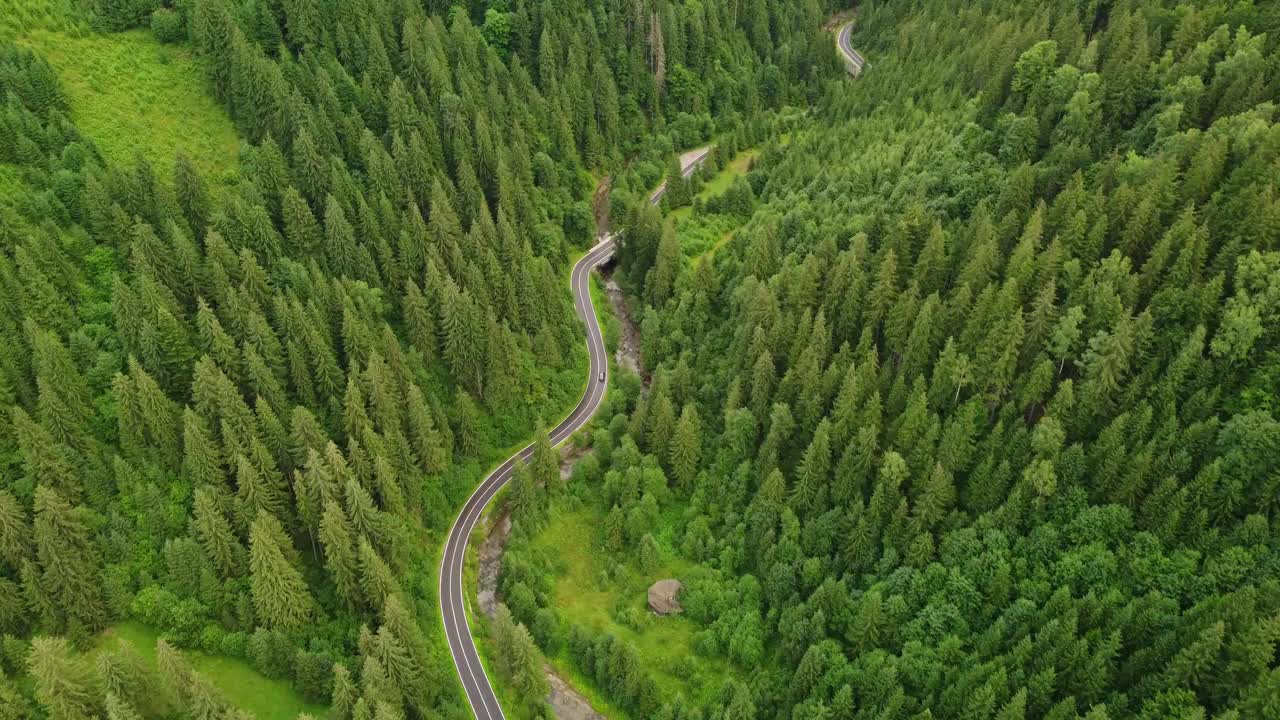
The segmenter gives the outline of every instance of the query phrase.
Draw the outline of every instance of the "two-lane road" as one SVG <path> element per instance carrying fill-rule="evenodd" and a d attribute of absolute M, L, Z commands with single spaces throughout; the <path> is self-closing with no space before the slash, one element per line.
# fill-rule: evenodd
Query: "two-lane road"
<path fill-rule="evenodd" d="M 852 47 L 851 36 L 855 21 L 851 21 L 842 26 L 837 34 L 837 45 L 846 63 L 848 72 L 856 77 L 860 75 L 866 64 L 865 58 Z"/>
<path fill-rule="evenodd" d="M 482 517 L 485 507 L 510 479 L 518 462 L 525 462 L 533 455 L 532 443 L 519 451 L 486 477 L 467 500 L 450 530 L 443 554 L 439 575 L 439 594 L 443 627 L 458 675 L 473 713 L 478 720 L 506 720 L 479 655 L 468 622 L 463 575 L 464 561 L 470 535 Z M 549 439 L 557 447 L 591 419 L 604 398 L 608 374 L 607 353 L 590 294 L 590 277 L 593 270 L 612 256 L 617 235 L 605 237 L 574 265 L 570 281 L 576 311 L 585 328 L 589 363 L 588 381 L 583 396 L 573 411 L 550 432 Z M 707 156 L 711 147 L 705 147 L 681 155 L 682 171 L 687 178 Z M 665 181 L 650 197 L 650 202 L 657 205 L 665 189 Z"/>

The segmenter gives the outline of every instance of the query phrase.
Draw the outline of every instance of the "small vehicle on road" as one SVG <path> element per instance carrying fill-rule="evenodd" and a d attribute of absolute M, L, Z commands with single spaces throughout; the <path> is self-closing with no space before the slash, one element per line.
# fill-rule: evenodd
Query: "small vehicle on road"
<path fill-rule="evenodd" d="M 598 379 L 598 381 L 602 383 L 605 382 L 606 377 L 606 373 L 602 370 L 599 374 Z"/>

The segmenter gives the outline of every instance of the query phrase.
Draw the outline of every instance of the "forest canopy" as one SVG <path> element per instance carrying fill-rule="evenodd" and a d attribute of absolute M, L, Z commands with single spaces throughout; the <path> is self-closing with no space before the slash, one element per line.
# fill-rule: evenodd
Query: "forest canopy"
<path fill-rule="evenodd" d="M 642 688 L 663 672 L 638 660 L 637 684 L 622 687 L 601 669 L 637 660 L 630 643 L 562 616 L 571 662 L 637 718 L 1280 718 L 1280 544 L 1280 383 L 1280 124 L 1280 13 L 1272 2 L 862 2 L 853 38 L 871 65 L 859 79 L 828 84 L 808 116 L 768 142 L 741 186 L 693 207 L 692 219 L 672 226 L 646 207 L 637 209 L 620 251 L 620 277 L 636 305 L 649 384 L 633 383 L 592 435 L 599 458 L 582 467 L 571 490 L 597 517 L 601 582 L 620 587 L 652 566 L 690 564 L 680 599 L 697 631 L 691 644 L 697 662 L 730 662 L 730 680 L 695 699 L 651 698 Z M 521 560 L 504 581 L 530 621 L 546 626 L 556 563 L 517 541 Z M 682 239 L 737 227 L 712 256 L 690 263 L 680 252 Z M 645 624 L 617 610 L 616 625 L 644 633 Z M 555 515 L 575 503 L 552 499 L 543 512 Z"/>
<path fill-rule="evenodd" d="M 487 468 L 572 406 L 586 370 L 580 330 L 564 283 L 571 259 L 596 240 L 600 177 L 614 179 L 610 209 L 621 236 L 615 275 L 638 324 L 644 379 L 621 373 L 589 435 L 592 454 L 562 483 L 546 441 L 503 498 L 517 525 L 500 576 L 493 677 L 527 717 L 545 713 L 541 656 L 556 657 L 623 714 L 660 720 L 1274 718 L 1280 705 L 1280 8 L 1272 2 L 1149 0 L 870 0 L 857 7 L 854 41 L 870 63 L 857 81 L 843 74 L 827 20 L 842 8 L 820 0 L 493 0 L 76 0 L 65 5 L 93 34 L 142 33 L 191 52 L 242 141 L 238 170 L 212 182 L 180 148 L 171 167 L 108 161 L 75 120 L 60 72 L 26 40 L 0 44 L 0 719 L 246 718 L 250 715 L 199 661 L 210 656 L 246 664 L 339 720 L 469 718 L 442 635 L 435 594 L 440 535 Z M 690 651 L 674 672 L 715 680 L 692 697 L 666 691 L 641 650 L 555 605 L 556 559 L 531 549 L 537 528 L 570 511 L 589 518 L 602 588 L 665 564 L 679 568 Z M 678 153 L 710 143 L 717 168 L 752 147 L 750 169 L 707 197 L 682 179 Z M 143 653 L 102 642 L 124 620 L 161 634 Z M 647 619 L 620 607 L 617 624 L 644 630 Z M 647 195 L 665 175 L 671 192 L 657 209 Z M 19 0 L 35 16 L 55 7 Z"/>
<path fill-rule="evenodd" d="M 461 4 L 399 0 L 86 0 L 44 4 L 23 0 L 14 41 L 0 43 L 0 634 L 0 717 L 100 718 L 243 717 L 234 688 L 220 688 L 197 670 L 196 654 L 241 660 L 345 720 L 466 716 L 439 628 L 433 582 L 440 534 L 487 465 L 575 401 L 587 363 L 565 281 L 571 256 L 595 241 L 594 179 L 636 158 L 662 163 L 679 148 L 743 130 L 751 120 L 786 104 L 807 105 L 834 61 L 819 27 L 826 11 L 818 3 L 752 4 L 748 14 L 734 3 L 529 1 Z M 192 53 L 205 72 L 200 82 L 241 134 L 240 170 L 212 183 L 179 147 L 172 167 L 157 167 L 141 152 L 134 162 L 110 163 L 75 122 L 63 78 L 22 28 L 60 11 L 64 33 L 94 33 L 104 44 L 142 32 Z M 143 655 L 101 650 L 103 630 L 123 620 L 141 622 L 162 635 Z"/>

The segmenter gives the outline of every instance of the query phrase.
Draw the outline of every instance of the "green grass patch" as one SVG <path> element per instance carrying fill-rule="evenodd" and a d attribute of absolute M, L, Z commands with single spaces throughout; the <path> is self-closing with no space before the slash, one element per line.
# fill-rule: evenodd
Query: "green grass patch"
<path fill-rule="evenodd" d="M 72 0 L 6 0 L 0 7 L 0 40 L 13 40 L 37 30 L 60 32 L 75 36 L 86 35 L 89 31 L 87 25 L 78 14 Z"/>
<path fill-rule="evenodd" d="M 740 152 L 726 165 L 712 177 L 704 182 L 700 191 L 695 196 L 695 200 L 700 198 L 704 201 L 711 197 L 724 193 L 730 186 L 736 177 L 746 174 L 750 168 L 751 163 L 760 153 L 759 149 L 751 148 Z M 692 206 L 685 206 L 671 211 L 669 215 L 673 220 L 682 221 L 688 218 L 692 212 Z"/>
<path fill-rule="evenodd" d="M 327 706 L 307 702 L 286 682 L 271 679 L 255 671 L 245 661 L 235 658 L 209 655 L 185 649 L 184 653 L 195 669 L 203 675 L 235 706 L 251 713 L 259 720 L 293 720 L 301 713 L 309 713 L 317 717 L 325 717 Z M 156 661 L 156 641 L 160 636 L 158 632 L 140 623 L 129 621 L 113 625 L 98 638 L 95 653 L 127 645 L 154 668 Z"/>
<path fill-rule="evenodd" d="M 93 140 L 110 163 L 130 165 L 140 152 L 163 178 L 170 172 L 176 150 L 182 149 L 214 186 L 231 181 L 237 173 L 240 139 L 231 120 L 208 92 L 203 66 L 187 46 L 162 45 L 146 29 L 114 34 L 59 31 L 36 27 L 20 37 L 19 43 L 43 55 L 55 67 L 70 104 L 72 123 Z"/>
<path fill-rule="evenodd" d="M 569 622 L 607 632 L 635 646 L 646 671 L 652 674 L 664 698 L 673 698 L 678 694 L 702 702 L 710 699 L 732 675 L 733 669 L 725 659 L 700 657 L 693 651 L 693 636 L 701 627 L 681 616 L 657 617 L 647 611 L 647 589 L 656 579 L 685 577 L 694 569 L 693 565 L 665 550 L 662 565 L 650 574 L 631 567 L 614 573 L 612 579 L 603 581 L 610 562 L 600 543 L 598 529 L 604 525 L 604 517 L 594 510 L 560 508 L 532 541 L 532 551 L 557 556 L 553 595 L 554 605 Z M 646 620 L 637 630 L 614 620 L 615 609 L 623 607 L 636 608 L 644 614 Z M 550 659 L 557 669 L 572 675 L 580 688 L 588 685 L 574 670 L 567 649 Z M 608 717 L 624 717 L 615 709 Z"/>
<path fill-rule="evenodd" d="M 730 239 L 736 230 L 743 224 L 739 218 L 723 215 L 702 215 L 677 222 L 676 229 L 681 249 L 685 256 L 693 259 L 695 266 L 703 258 L 708 256 Z"/>
<path fill-rule="evenodd" d="M 723 193 L 732 183 L 735 178 L 747 174 L 751 164 L 760 153 L 758 149 L 748 149 L 741 152 L 713 177 L 705 183 L 698 197 L 705 198 Z"/>

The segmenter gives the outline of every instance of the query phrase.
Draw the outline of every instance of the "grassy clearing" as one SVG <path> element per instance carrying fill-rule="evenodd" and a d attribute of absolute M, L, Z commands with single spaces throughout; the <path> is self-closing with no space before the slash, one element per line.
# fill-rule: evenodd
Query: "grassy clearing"
<path fill-rule="evenodd" d="M 752 161 L 760 154 L 760 150 L 752 148 L 740 152 L 723 168 L 704 183 L 700 191 L 695 197 L 704 201 L 713 196 L 721 194 L 729 188 L 735 178 L 747 173 Z M 692 213 L 692 206 L 685 206 L 668 212 L 670 219 L 678 223 L 689 218 Z"/>
<path fill-rule="evenodd" d="M 719 172 L 704 184 L 703 189 L 698 195 L 704 199 L 708 197 L 720 194 L 727 190 L 735 178 L 748 172 L 751 164 L 759 154 L 759 149 L 748 149 L 741 152 L 727 165 Z"/>
<path fill-rule="evenodd" d="M 86 23 L 81 19 L 73 4 L 73 0 L 6 0 L 0 8 L 0 40 L 13 40 L 38 30 L 64 33 L 74 36 L 81 36 L 90 33 Z"/>
<path fill-rule="evenodd" d="M 661 566 L 652 573 L 642 573 L 632 567 L 605 584 L 600 581 L 609 560 L 599 545 L 597 529 L 604 524 L 604 517 L 590 509 L 562 510 L 554 515 L 533 541 L 534 552 L 544 552 L 558 556 L 553 594 L 555 607 L 571 622 L 605 631 L 635 646 L 647 671 L 652 674 L 664 697 L 670 698 L 682 694 L 691 699 L 705 700 L 723 686 L 733 671 L 724 659 L 698 657 L 693 649 L 693 636 L 700 628 L 681 616 L 659 617 L 647 613 L 647 588 L 657 579 L 686 576 L 692 569 L 691 564 L 665 550 Z M 614 609 L 626 606 L 644 610 L 647 622 L 637 630 L 614 621 Z M 567 671 L 572 665 L 566 649 L 551 660 L 558 670 Z M 578 687 L 587 687 L 586 682 L 575 676 Z M 624 716 L 614 711 L 608 717 Z"/>
<path fill-rule="evenodd" d="M 237 172 L 240 139 L 229 117 L 209 94 L 202 65 L 193 55 L 189 47 L 162 45 L 146 29 L 108 35 L 77 30 L 51 29 L 47 25 L 58 26 L 55 18 L 46 23 L 32 25 L 16 41 L 43 55 L 57 71 L 70 104 L 72 122 L 96 143 L 109 162 L 129 165 L 140 152 L 163 177 L 170 171 L 176 150 L 185 152 L 214 186 L 231 181 Z M 50 7 L 60 4 L 55 0 L 44 0 Z"/>
<path fill-rule="evenodd" d="M 194 651 L 184 651 L 194 668 L 206 677 L 237 707 L 252 713 L 259 720 L 294 720 L 299 713 L 308 713 L 322 718 L 327 712 L 326 706 L 305 702 L 286 682 L 270 679 L 254 670 L 241 659 L 207 655 Z M 96 646 L 97 653 L 124 645 L 130 647 L 151 665 L 155 666 L 157 632 L 142 624 L 130 621 L 114 625 L 101 635 Z"/>

